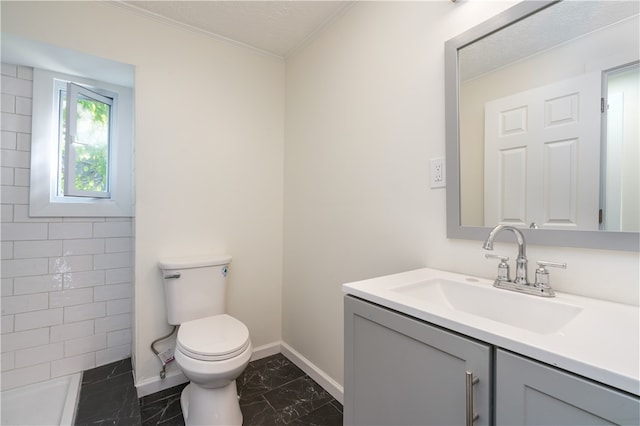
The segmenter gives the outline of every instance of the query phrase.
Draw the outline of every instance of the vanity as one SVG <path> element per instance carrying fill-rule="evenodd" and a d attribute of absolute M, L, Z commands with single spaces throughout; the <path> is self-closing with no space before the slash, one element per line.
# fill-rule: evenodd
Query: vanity
<path fill-rule="evenodd" d="M 428 268 L 351 283 L 344 284 L 345 352 L 345 372 L 344 417 L 346 425 L 460 425 L 623 424 L 636 425 L 640 423 L 640 388 L 639 309 L 635 307 L 560 293 L 553 298 L 543 298 L 495 288 L 492 281 Z"/>

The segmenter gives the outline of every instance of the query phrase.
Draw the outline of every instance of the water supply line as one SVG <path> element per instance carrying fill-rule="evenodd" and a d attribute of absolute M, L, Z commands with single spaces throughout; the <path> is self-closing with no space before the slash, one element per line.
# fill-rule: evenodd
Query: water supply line
<path fill-rule="evenodd" d="M 153 341 L 150 346 L 155 355 L 159 357 L 162 363 L 162 368 L 159 374 L 161 379 L 164 380 L 166 376 L 166 365 L 175 359 L 171 356 L 168 358 L 165 356 L 162 356 L 160 352 L 155 348 L 155 344 L 159 342 L 167 339 L 171 337 L 175 333 L 177 329 L 177 325 L 174 325 L 170 333 Z M 166 353 L 162 353 L 163 355 Z"/>

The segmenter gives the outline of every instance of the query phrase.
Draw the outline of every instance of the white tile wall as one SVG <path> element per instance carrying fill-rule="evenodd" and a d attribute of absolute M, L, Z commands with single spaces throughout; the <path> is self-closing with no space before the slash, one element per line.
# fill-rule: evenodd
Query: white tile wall
<path fill-rule="evenodd" d="M 31 136 L 32 83 L 33 73 L 30 67 L 2 64 L 1 99 L 1 170 L 0 177 L 2 274 L 1 311 L 1 342 L 2 390 L 7 389 L 81 371 L 131 356 L 133 273 L 133 226 L 131 218 L 30 218 L 28 212 Z"/>

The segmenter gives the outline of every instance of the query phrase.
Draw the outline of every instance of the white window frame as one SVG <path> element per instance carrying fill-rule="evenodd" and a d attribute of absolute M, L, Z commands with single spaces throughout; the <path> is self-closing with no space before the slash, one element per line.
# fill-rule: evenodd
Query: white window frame
<path fill-rule="evenodd" d="M 56 93 L 61 94 L 61 89 L 66 91 L 67 105 L 72 107 L 67 107 L 66 122 L 66 136 L 64 142 L 59 131 L 59 146 L 64 143 L 66 155 L 64 162 L 64 168 L 66 172 L 64 183 L 64 191 L 65 196 L 70 196 L 100 198 L 110 198 L 109 186 L 110 180 L 110 149 L 113 144 L 117 143 L 117 137 L 114 131 L 116 120 L 112 118 L 117 115 L 117 94 L 100 89 L 90 89 L 72 82 L 55 81 L 59 82 L 56 89 Z M 75 184 L 76 176 L 76 148 L 77 120 L 78 116 L 76 107 L 77 101 L 81 97 L 109 105 L 109 137 L 107 149 L 107 187 L 105 191 L 90 191 L 76 188 Z M 62 120 L 62 108 L 59 108 L 59 127 Z M 62 102 L 61 95 L 58 98 L 58 106 Z"/>
<path fill-rule="evenodd" d="M 133 90 L 130 88 L 56 72 L 34 68 L 33 81 L 33 101 L 30 198 L 30 216 L 41 217 L 57 217 L 61 216 L 84 217 L 133 217 Z M 109 190 L 108 197 L 99 196 L 73 195 L 58 196 L 58 128 L 60 118 L 56 85 L 56 79 L 78 84 L 96 92 L 105 91 L 112 93 L 117 97 L 117 107 L 112 112 L 112 117 L 115 124 L 110 148 L 109 181 Z"/>

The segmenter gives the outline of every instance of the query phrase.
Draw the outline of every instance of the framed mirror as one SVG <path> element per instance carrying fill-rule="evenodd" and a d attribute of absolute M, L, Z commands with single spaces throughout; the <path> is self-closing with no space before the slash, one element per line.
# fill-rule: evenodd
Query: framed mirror
<path fill-rule="evenodd" d="M 636 251 L 640 250 L 640 132 L 639 126 L 640 46 L 640 4 L 636 1 L 524 1 L 445 43 L 445 80 L 447 195 L 447 238 L 484 240 L 493 226 L 504 224 L 521 228 L 530 244 Z"/>

